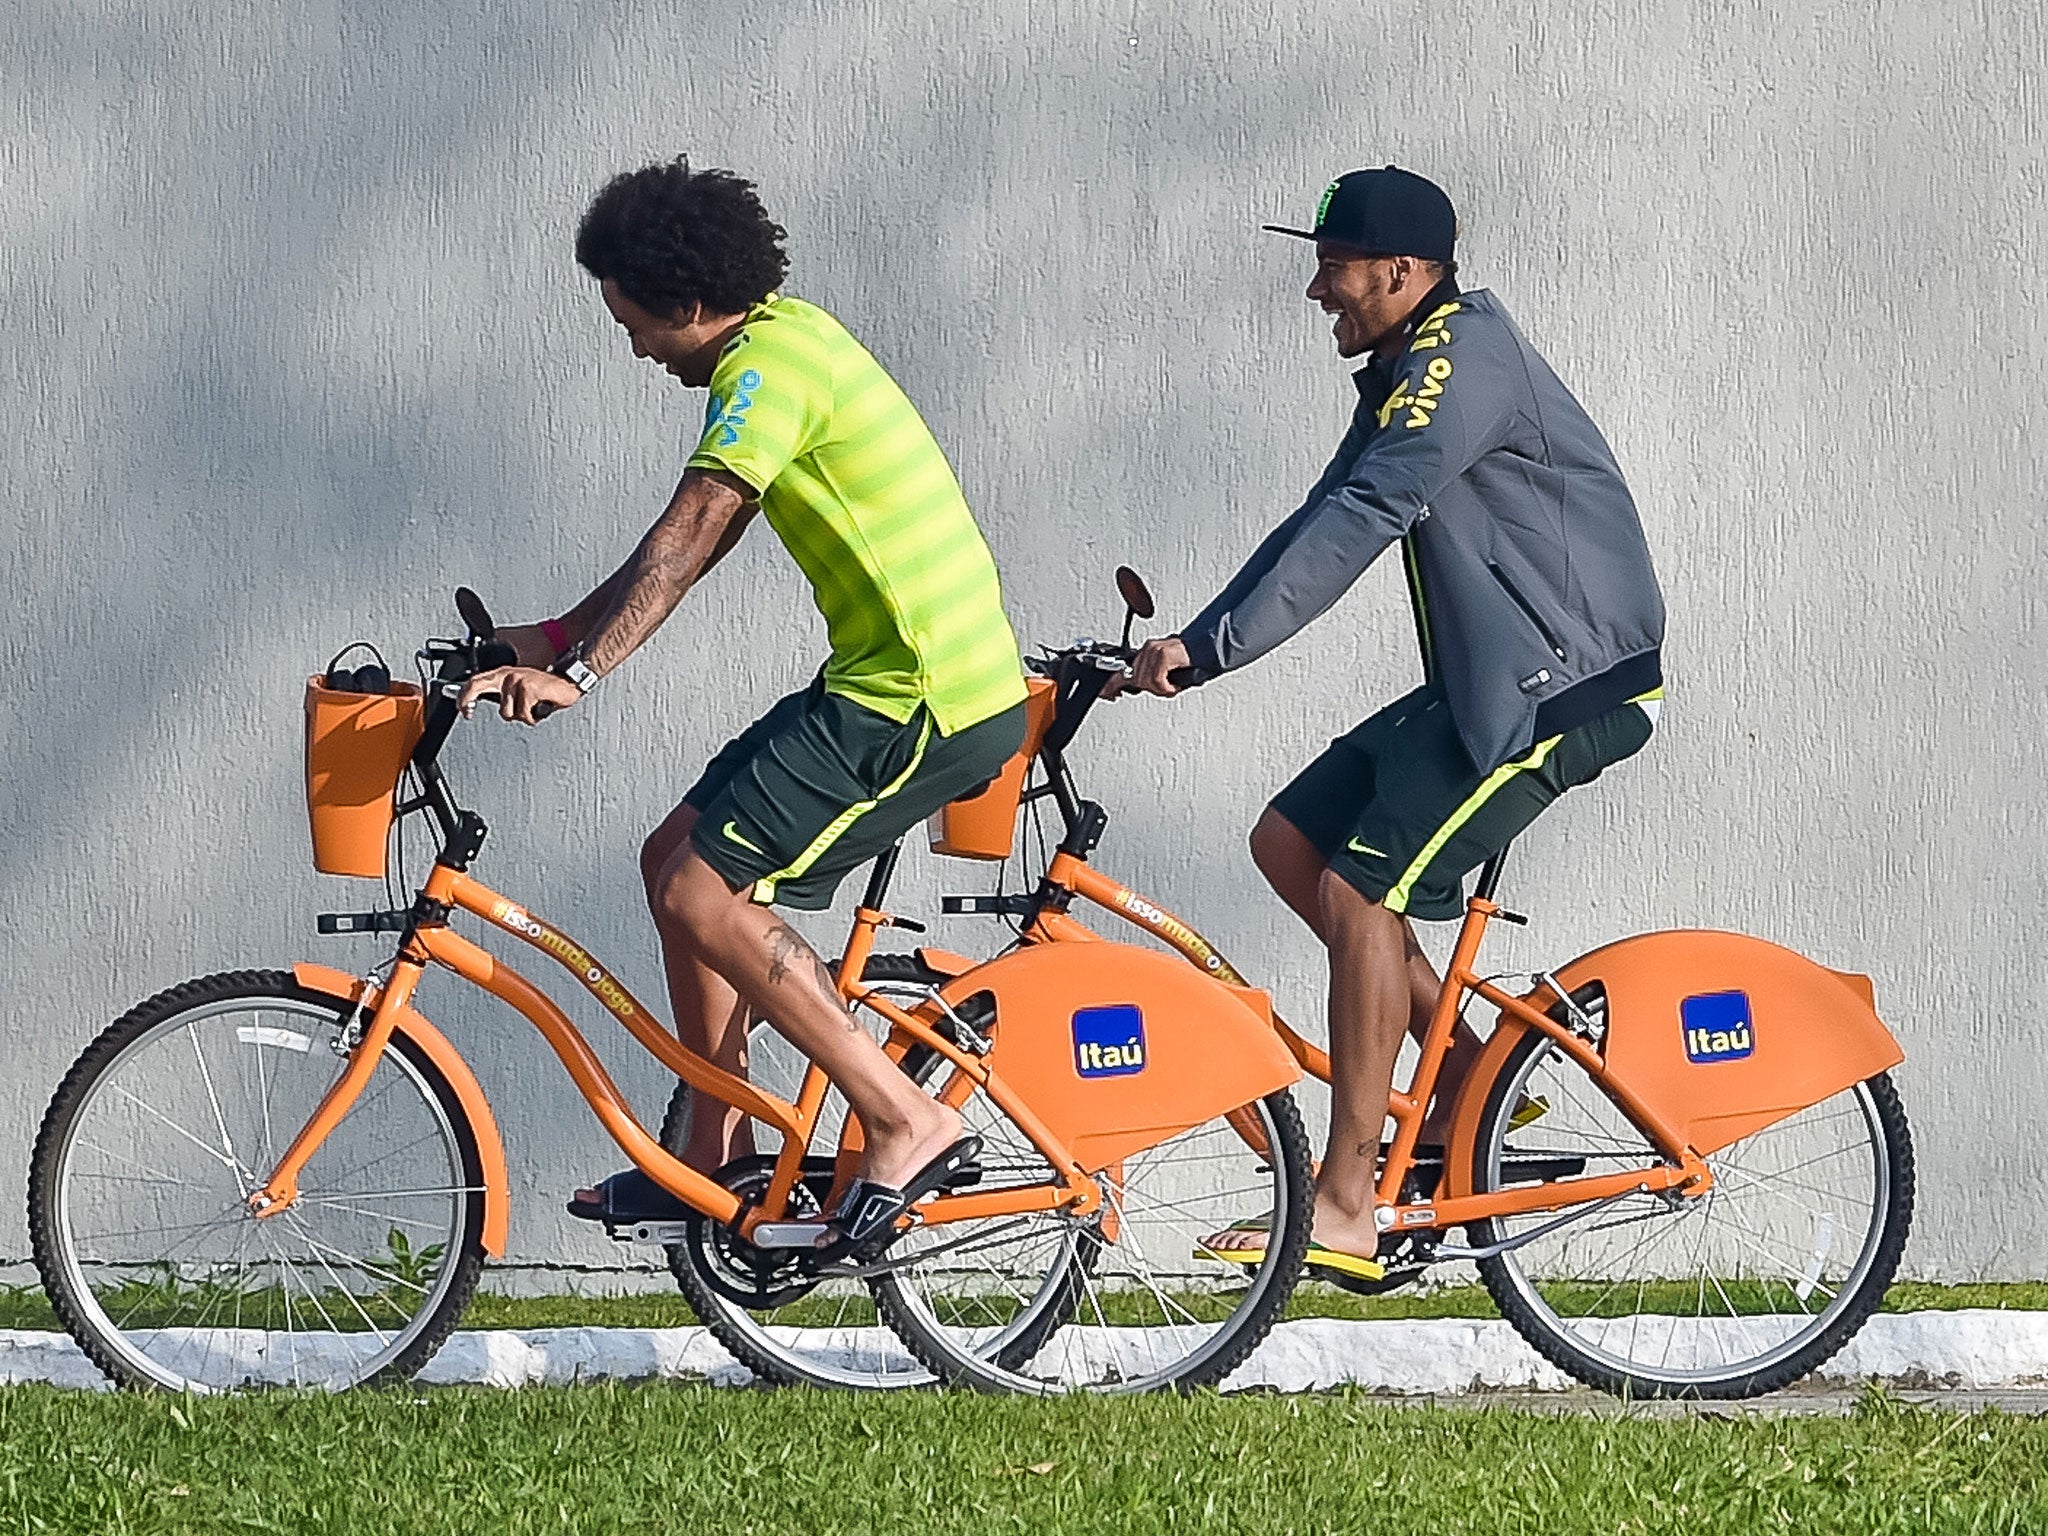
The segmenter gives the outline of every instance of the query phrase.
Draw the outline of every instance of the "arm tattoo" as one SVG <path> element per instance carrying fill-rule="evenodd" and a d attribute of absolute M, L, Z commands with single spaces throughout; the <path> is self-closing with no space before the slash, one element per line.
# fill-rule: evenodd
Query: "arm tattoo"
<path fill-rule="evenodd" d="M 611 582 L 609 607 L 591 628 L 585 642 L 586 661 L 601 676 L 617 667 L 657 629 L 719 552 L 724 535 L 747 501 L 729 477 L 694 470 L 686 473 L 667 507 Z"/>

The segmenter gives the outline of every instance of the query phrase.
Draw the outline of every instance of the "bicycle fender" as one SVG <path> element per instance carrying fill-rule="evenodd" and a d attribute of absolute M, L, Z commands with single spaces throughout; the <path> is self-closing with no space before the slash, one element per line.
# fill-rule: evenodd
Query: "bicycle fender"
<path fill-rule="evenodd" d="M 1271 1024 L 1270 1003 L 1262 992 L 1224 986 L 1175 957 L 1152 950 L 1106 943 L 1029 945 L 974 968 L 943 985 L 940 995 L 953 1007 L 986 992 L 996 1005 L 988 1067 L 1034 1117 L 1091 1173 L 1295 1083 L 1302 1073 Z"/>
<path fill-rule="evenodd" d="M 1872 984 L 1865 976 L 1833 971 L 1781 946 L 1738 933 L 1676 929 L 1626 938 L 1577 958 L 1552 973 L 1568 993 L 1597 981 L 1607 992 L 1607 1019 L 1599 1081 L 1623 1085 L 1692 1150 L 1704 1156 L 1901 1063 L 1905 1053 L 1875 1011 Z M 1452 1196 L 1473 1193 L 1473 1149 L 1486 1103 L 1509 1054 L 1531 1027 L 1505 1015 L 1460 1094 L 1449 1141 L 1446 1189 Z M 1549 986 L 1539 986 L 1521 1000 L 1545 1013 L 1558 1001 Z"/>
<path fill-rule="evenodd" d="M 477 1142 L 485 1190 L 485 1208 L 482 1240 L 486 1254 L 499 1259 L 505 1251 L 509 1224 L 509 1182 L 501 1136 L 492 1111 L 471 1069 L 444 1035 L 410 1006 L 402 1010 L 394 1028 L 419 1047 L 449 1084 L 466 1113 Z M 301 962 L 292 967 L 296 982 L 308 989 L 359 1002 L 368 987 L 364 979 L 325 965 Z"/>

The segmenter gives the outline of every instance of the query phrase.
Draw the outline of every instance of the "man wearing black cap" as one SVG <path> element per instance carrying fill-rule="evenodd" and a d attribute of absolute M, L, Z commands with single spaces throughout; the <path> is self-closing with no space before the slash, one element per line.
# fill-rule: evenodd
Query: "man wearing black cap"
<path fill-rule="evenodd" d="M 1375 1183 L 1395 1059 L 1405 1029 L 1422 1034 L 1440 987 L 1409 922 L 1461 916 L 1464 876 L 1503 847 L 1558 796 L 1645 745 L 1661 704 L 1663 606 L 1635 506 L 1599 430 L 1488 291 L 1461 292 L 1455 280 L 1456 215 L 1445 193 L 1423 177 L 1391 166 L 1347 173 L 1326 189 L 1311 230 L 1266 227 L 1315 242 L 1317 266 L 1306 295 L 1331 315 L 1339 354 L 1369 358 L 1354 376 L 1360 403 L 1335 457 L 1304 501 L 1182 633 L 1146 644 L 1126 685 L 1164 696 L 1249 664 L 1311 623 L 1396 541 L 1402 549 L 1423 664 L 1424 684 L 1336 740 L 1273 799 L 1251 835 L 1254 862 L 1330 950 L 1331 1134 L 1318 1182 L 1311 1267 L 1354 1278 L 1379 1278 Z M 1422 1139 L 1437 1143 L 1479 1043 L 1462 1022 Z M 1255 1221 L 1210 1240 L 1217 1250 L 1256 1260 L 1266 1236 Z"/>

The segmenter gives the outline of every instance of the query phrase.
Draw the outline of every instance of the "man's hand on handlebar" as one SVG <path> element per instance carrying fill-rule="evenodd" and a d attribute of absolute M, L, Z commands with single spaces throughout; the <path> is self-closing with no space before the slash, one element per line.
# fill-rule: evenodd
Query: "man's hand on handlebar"
<path fill-rule="evenodd" d="M 556 674 L 526 666 L 500 667 L 475 675 L 464 685 L 457 704 L 466 719 L 479 701 L 496 696 L 502 719 L 532 725 L 545 714 L 556 712 L 577 703 L 583 696 L 576 684 Z"/>
<path fill-rule="evenodd" d="M 1146 641 L 1133 660 L 1128 673 L 1113 676 L 1104 690 L 1104 696 L 1113 698 L 1127 692 L 1142 691 L 1162 697 L 1173 697 L 1183 690 L 1171 680 L 1171 674 L 1191 665 L 1188 649 L 1178 636 L 1167 636 Z"/>

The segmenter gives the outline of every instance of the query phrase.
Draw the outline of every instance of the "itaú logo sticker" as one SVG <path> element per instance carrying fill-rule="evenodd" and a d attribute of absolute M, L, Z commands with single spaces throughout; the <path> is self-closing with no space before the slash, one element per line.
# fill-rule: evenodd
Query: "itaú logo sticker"
<path fill-rule="evenodd" d="M 1680 1002 L 1681 1023 L 1687 1057 L 1694 1064 L 1710 1064 L 1745 1059 L 1754 1053 L 1755 1033 L 1747 994 L 1739 990 L 1689 996 Z"/>
<path fill-rule="evenodd" d="M 1147 1061 L 1142 1015 L 1136 1005 L 1115 1005 L 1080 1009 L 1072 1015 L 1072 1034 L 1077 1074 L 1084 1079 L 1131 1075 L 1143 1071 Z"/>

